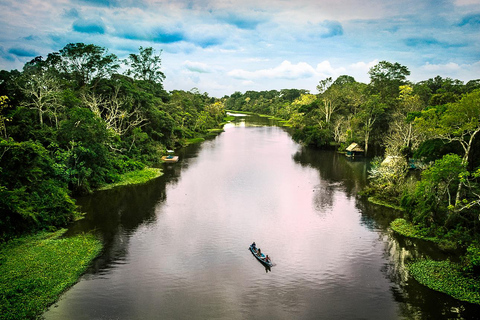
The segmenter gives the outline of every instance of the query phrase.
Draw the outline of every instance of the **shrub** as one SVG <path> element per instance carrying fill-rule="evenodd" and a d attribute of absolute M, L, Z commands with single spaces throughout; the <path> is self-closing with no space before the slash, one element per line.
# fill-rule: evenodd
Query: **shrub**
<path fill-rule="evenodd" d="M 480 245 L 477 243 L 472 243 L 467 249 L 466 255 L 465 255 L 463 259 L 464 269 L 467 272 L 473 273 L 479 276 L 480 272 Z"/>
<path fill-rule="evenodd" d="M 75 211 L 76 207 L 74 202 L 67 192 L 66 184 L 55 178 L 53 162 L 45 148 L 41 144 L 30 141 L 19 142 L 1 139 L 0 144 L 0 151 L 3 155 L 0 159 L 0 240 L 5 240 L 15 235 L 23 233 L 28 230 L 38 230 L 51 227 L 64 226 L 75 218 Z"/>

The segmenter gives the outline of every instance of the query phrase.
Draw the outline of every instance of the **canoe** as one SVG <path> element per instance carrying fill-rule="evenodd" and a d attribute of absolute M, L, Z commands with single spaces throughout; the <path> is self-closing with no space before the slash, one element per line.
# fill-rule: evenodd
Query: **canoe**
<path fill-rule="evenodd" d="M 171 163 L 178 162 L 179 157 L 177 156 L 163 156 L 162 159 L 165 162 L 169 162 Z"/>
<path fill-rule="evenodd" d="M 271 261 L 272 260 L 268 261 L 265 260 L 266 257 L 262 252 L 259 256 L 257 250 L 255 249 L 250 245 L 249 249 L 252 253 L 257 259 L 259 261 L 264 265 L 268 267 L 272 267 L 273 265 Z"/>

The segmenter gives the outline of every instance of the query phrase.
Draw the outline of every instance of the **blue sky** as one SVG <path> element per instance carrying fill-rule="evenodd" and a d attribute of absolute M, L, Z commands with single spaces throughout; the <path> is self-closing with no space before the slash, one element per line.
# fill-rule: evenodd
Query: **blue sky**
<path fill-rule="evenodd" d="M 275 0 L 190 0 L 1 0 L 0 5 L 0 21 L 3 29 L 0 35 L 0 69 L 21 69 L 26 62 L 37 56 L 60 50 L 67 44 L 77 42 L 92 43 L 107 48 L 121 58 L 138 51 L 139 46 L 152 47 L 158 52 L 162 51 L 162 69 L 166 76 L 164 85 L 167 90 L 189 90 L 195 87 L 211 96 L 221 97 L 237 91 L 300 88 L 316 93 L 316 86 L 320 80 L 345 74 L 353 76 L 357 81 L 368 82 L 368 69 L 382 60 L 399 63 L 408 67 L 411 72 L 410 81 L 417 82 L 438 75 L 467 81 L 480 78 L 480 0 Z"/>

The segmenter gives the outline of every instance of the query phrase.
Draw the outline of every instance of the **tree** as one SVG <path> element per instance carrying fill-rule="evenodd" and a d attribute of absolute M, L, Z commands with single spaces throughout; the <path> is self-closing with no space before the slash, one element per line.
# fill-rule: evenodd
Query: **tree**
<path fill-rule="evenodd" d="M 419 96 L 414 94 L 411 86 L 400 86 L 399 106 L 392 116 L 388 133 L 385 138 L 386 149 L 386 153 L 390 155 L 401 156 L 408 156 L 411 152 L 411 150 L 417 148 L 424 139 L 424 137 L 418 129 L 413 124 L 413 119 L 411 119 L 410 115 L 415 112 L 419 112 L 423 106 L 422 102 Z"/>
<path fill-rule="evenodd" d="M 54 226 L 63 226 L 74 220 L 76 207 L 74 201 L 70 198 L 63 182 L 58 179 L 54 171 L 55 164 L 47 150 L 38 142 L 31 141 L 17 142 L 11 139 L 0 139 L 0 241 L 27 231 L 33 231 Z"/>
<path fill-rule="evenodd" d="M 363 105 L 359 115 L 361 122 L 363 126 L 364 139 L 365 149 L 365 154 L 367 154 L 369 145 L 370 135 L 374 127 L 374 125 L 377 119 L 384 111 L 386 107 L 384 103 L 381 102 L 380 97 L 376 95 L 372 95 L 367 102 Z"/>
<path fill-rule="evenodd" d="M 94 93 L 84 93 L 82 97 L 83 103 L 99 118 L 105 122 L 107 129 L 112 130 L 116 134 L 121 136 L 131 129 L 140 126 L 146 122 L 146 120 L 140 111 L 138 107 L 134 106 L 135 101 L 131 97 L 121 96 L 119 94 L 120 87 L 116 86 L 112 94 L 108 97 L 100 96 Z"/>
<path fill-rule="evenodd" d="M 448 207 L 454 206 L 456 187 L 459 182 L 459 175 L 467 172 L 461 158 L 455 154 L 449 154 L 440 159 L 436 160 L 434 164 L 422 172 L 422 179 L 416 185 L 415 189 L 411 191 L 407 189 L 407 192 L 402 199 L 402 203 L 406 207 L 407 211 L 412 217 L 414 222 L 420 222 L 428 224 L 435 223 L 441 225 L 445 224 L 448 220 Z"/>
<path fill-rule="evenodd" d="M 411 74 L 407 67 L 397 63 L 393 63 L 385 61 L 381 61 L 369 70 L 370 80 L 371 80 L 370 85 L 372 88 L 374 93 L 379 95 L 383 103 L 392 103 L 398 96 L 400 86 L 406 84 L 406 77 Z"/>
<path fill-rule="evenodd" d="M 431 138 L 438 138 L 448 142 L 455 142 L 460 144 L 463 150 L 462 164 L 468 167 L 470 152 L 476 136 L 480 129 L 480 88 L 468 94 L 464 95 L 460 101 L 446 105 L 444 112 L 441 108 L 431 108 L 422 112 L 421 117 L 415 118 L 415 125 Z M 463 183 L 459 182 L 457 189 L 454 211 L 458 211 L 459 208 Z"/>
<path fill-rule="evenodd" d="M 356 83 L 354 77 L 347 75 L 340 75 L 333 83 L 333 85 L 337 85 L 342 86 L 354 83 Z"/>
<path fill-rule="evenodd" d="M 9 120 L 3 115 L 2 114 L 3 109 L 7 108 L 8 106 L 8 97 L 6 96 L 0 96 L 0 131 L 6 139 L 7 136 L 6 131 L 5 121 Z"/>
<path fill-rule="evenodd" d="M 160 85 L 165 78 L 164 74 L 161 70 L 161 60 L 160 55 L 162 51 L 157 55 L 152 47 L 143 48 L 141 45 L 139 48 L 139 54 L 130 54 L 128 59 L 124 60 L 125 63 L 131 67 L 127 70 L 126 74 L 140 80 L 158 83 L 160 83 Z"/>
<path fill-rule="evenodd" d="M 60 50 L 58 54 L 49 55 L 47 62 L 56 65 L 60 68 L 61 71 L 65 72 L 68 77 L 72 77 L 77 83 L 79 87 L 92 84 L 94 88 L 101 78 L 108 78 L 117 71 L 120 66 L 117 56 L 113 54 L 108 54 L 108 50 L 102 47 L 91 44 L 77 43 L 70 43 Z"/>
<path fill-rule="evenodd" d="M 62 106 L 59 100 L 60 94 L 61 93 L 59 81 L 50 71 L 40 66 L 33 68 L 27 64 L 23 74 L 23 81 L 21 81 L 21 89 L 26 99 L 20 104 L 27 107 L 28 107 L 37 111 L 38 113 L 40 125 L 43 125 L 44 121 L 44 114 L 51 116 L 55 119 L 55 124 L 58 128 L 58 111 Z"/>
<path fill-rule="evenodd" d="M 342 97 L 342 93 L 339 85 L 334 85 L 331 77 L 325 79 L 320 81 L 316 89 L 320 92 L 319 96 L 319 100 L 323 103 L 320 104 L 320 113 L 324 116 L 325 120 L 325 124 L 329 125 L 331 121 L 331 118 L 334 112 L 338 109 L 339 105 L 338 103 L 340 98 Z M 322 122 L 320 125 L 321 129 L 323 127 Z"/>

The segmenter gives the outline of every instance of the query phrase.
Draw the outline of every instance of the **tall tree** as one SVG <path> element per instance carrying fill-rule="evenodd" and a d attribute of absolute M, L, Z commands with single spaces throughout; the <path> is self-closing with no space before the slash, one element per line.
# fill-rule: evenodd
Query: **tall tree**
<path fill-rule="evenodd" d="M 321 101 L 320 108 L 320 113 L 324 116 L 324 120 L 321 121 L 320 127 L 323 127 L 322 123 L 329 125 L 331 121 L 331 118 L 334 112 L 338 109 L 339 105 L 339 99 L 342 97 L 341 86 L 339 85 L 332 84 L 333 82 L 331 77 L 325 79 L 320 81 L 317 89 L 319 92 L 319 100 Z"/>
<path fill-rule="evenodd" d="M 6 130 L 5 122 L 7 119 L 2 113 L 3 109 L 7 108 L 8 106 L 8 97 L 6 96 L 0 96 L 0 132 L 3 136 L 5 138 L 7 137 Z"/>
<path fill-rule="evenodd" d="M 55 119 L 55 124 L 58 128 L 58 110 L 62 108 L 62 106 L 59 100 L 61 91 L 59 81 L 50 70 L 39 64 L 33 67 L 31 63 L 25 66 L 21 81 L 19 81 L 21 90 L 23 93 L 26 99 L 21 102 L 21 105 L 28 107 L 37 111 L 38 113 L 40 125 L 44 125 L 44 115 L 50 116 Z"/>
<path fill-rule="evenodd" d="M 365 154 L 367 154 L 370 140 L 370 135 L 373 129 L 374 129 L 374 125 L 378 118 L 384 111 L 386 107 L 384 103 L 382 103 L 380 97 L 376 95 L 372 95 L 369 99 L 362 107 L 359 115 L 363 128 L 365 150 Z"/>
<path fill-rule="evenodd" d="M 107 49 L 93 44 L 75 43 L 70 43 L 60 50 L 58 54 L 50 54 L 47 61 L 59 65 L 60 69 L 68 75 L 73 76 L 73 80 L 77 82 L 78 86 L 82 87 L 86 85 L 91 85 L 95 87 L 99 80 L 103 78 L 108 78 L 117 71 L 120 66 L 117 56 L 114 54 L 109 54 Z"/>
<path fill-rule="evenodd" d="M 128 59 L 124 60 L 125 63 L 131 67 L 126 71 L 127 75 L 132 76 L 136 79 L 152 82 L 159 83 L 161 84 L 165 78 L 165 74 L 161 70 L 161 60 L 160 55 L 162 51 L 160 49 L 160 53 L 156 54 L 155 50 L 151 47 L 144 48 L 140 45 L 138 54 L 130 54 Z"/>
<path fill-rule="evenodd" d="M 374 94 L 378 94 L 384 103 L 392 103 L 398 97 L 399 91 L 399 87 L 406 84 L 406 77 L 411 74 L 407 67 L 396 62 L 392 63 L 387 61 L 381 61 L 369 70 L 370 80 L 371 80 L 370 85 L 372 88 Z"/>
<path fill-rule="evenodd" d="M 143 115 L 138 107 L 134 105 L 135 103 L 134 98 L 119 95 L 120 87 L 116 86 L 113 92 L 110 96 L 100 96 L 94 93 L 85 93 L 82 97 L 83 102 L 96 116 L 104 121 L 107 129 L 111 130 L 118 135 L 123 135 L 131 129 L 141 126 L 148 120 Z"/>
<path fill-rule="evenodd" d="M 423 134 L 413 125 L 412 113 L 421 111 L 423 107 L 423 103 L 419 96 L 413 93 L 413 88 L 409 86 L 400 86 L 399 104 L 398 107 L 391 117 L 390 125 L 388 134 L 385 136 L 386 152 L 388 155 L 399 156 L 408 156 L 412 150 L 418 147 L 424 138 Z"/>

